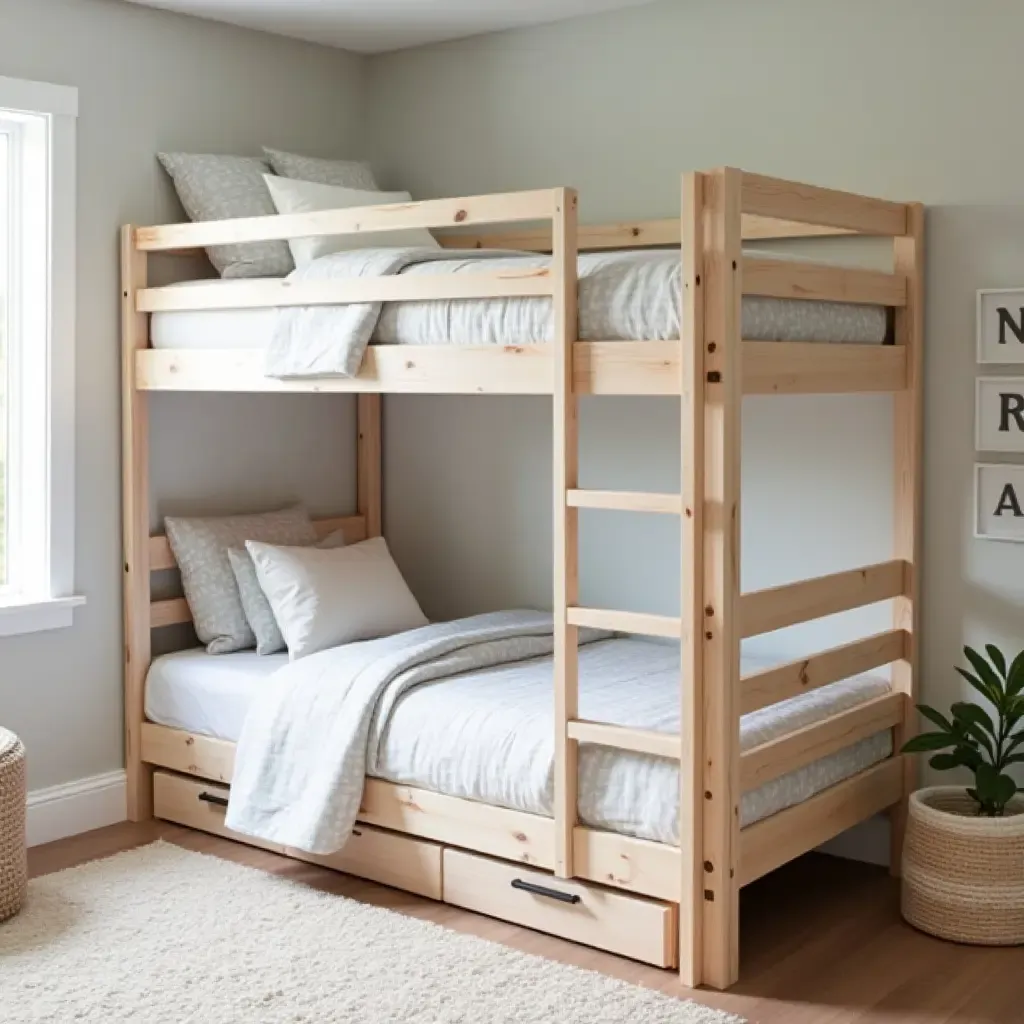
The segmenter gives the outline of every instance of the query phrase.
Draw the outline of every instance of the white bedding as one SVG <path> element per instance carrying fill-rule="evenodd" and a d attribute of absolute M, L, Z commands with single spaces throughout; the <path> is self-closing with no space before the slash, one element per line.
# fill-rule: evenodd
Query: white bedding
<path fill-rule="evenodd" d="M 663 250 L 628 250 L 580 256 L 579 335 L 582 340 L 678 339 L 679 254 Z M 549 336 L 550 302 L 539 299 L 479 299 L 385 304 L 370 340 L 377 344 L 483 344 L 512 345 L 544 342 Z M 883 343 L 887 330 L 887 314 L 882 307 L 773 298 L 746 297 L 743 301 L 743 336 L 748 339 L 867 343 Z M 153 348 L 236 348 L 267 349 L 274 336 L 278 315 L 276 308 L 153 313 L 151 320 L 151 341 Z M 485 262 L 479 253 L 465 259 L 447 251 L 442 258 L 407 266 L 404 275 L 495 272 L 543 267 L 548 257 L 528 255 L 489 257 Z M 345 326 L 337 318 L 338 308 L 329 306 L 309 310 L 298 319 L 301 332 L 320 324 L 330 330 Z M 353 272 L 347 264 L 336 266 L 326 257 L 311 264 L 304 279 L 331 279 L 333 270 L 344 276 Z M 223 282 L 212 280 L 197 283 L 213 289 Z"/>
<path fill-rule="evenodd" d="M 380 737 L 376 775 L 386 780 L 537 814 L 551 815 L 553 748 L 551 662 L 547 657 L 422 684 L 400 696 Z M 155 659 L 147 680 L 146 713 L 150 721 L 234 741 L 238 739 L 248 707 L 262 680 L 287 661 L 287 655 L 260 657 L 251 652 L 213 656 L 197 649 Z M 582 717 L 671 732 L 679 730 L 678 648 L 629 638 L 587 644 L 580 651 Z M 678 834 L 678 769 L 667 760 L 583 745 L 580 760 L 580 818 L 586 825 L 655 840 L 676 843 Z M 798 803 L 890 755 L 892 739 L 888 730 L 744 795 L 740 821 L 746 825 Z M 742 718 L 741 745 L 746 750 L 883 693 L 890 687 L 886 679 L 859 676 Z M 765 665 L 760 659 L 744 658 L 745 672 Z"/>

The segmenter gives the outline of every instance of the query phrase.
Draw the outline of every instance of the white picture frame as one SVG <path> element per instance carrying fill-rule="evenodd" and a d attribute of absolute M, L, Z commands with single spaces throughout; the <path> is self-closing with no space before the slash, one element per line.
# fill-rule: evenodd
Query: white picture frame
<path fill-rule="evenodd" d="M 1011 376 L 995 377 L 976 377 L 975 414 L 975 447 L 978 452 L 1024 453 L 1024 377 Z"/>
<path fill-rule="evenodd" d="M 981 539 L 1024 542 L 1024 465 L 1008 464 L 976 463 L 974 470 L 974 537 Z M 997 516 L 996 509 L 1001 507 L 1002 511 Z"/>
<path fill-rule="evenodd" d="M 977 363 L 985 365 L 1024 365 L 1024 287 L 1017 288 L 983 289 L 977 291 L 976 320 L 976 331 Z"/>

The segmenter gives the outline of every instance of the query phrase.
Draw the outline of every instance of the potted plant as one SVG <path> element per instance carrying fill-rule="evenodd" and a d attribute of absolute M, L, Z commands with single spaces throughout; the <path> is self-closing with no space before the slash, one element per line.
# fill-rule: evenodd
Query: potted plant
<path fill-rule="evenodd" d="M 912 737 L 901 749 L 906 753 L 931 753 L 929 764 L 937 770 L 965 770 L 973 774 L 973 786 L 937 786 L 916 791 L 910 798 L 902 866 L 902 914 L 909 923 L 936 936 L 962 942 L 988 945 L 1024 944 L 1024 798 L 1011 772 L 1013 765 L 1024 763 L 1024 651 L 1009 662 L 995 645 L 986 645 L 984 655 L 967 646 L 963 650 L 970 667 L 956 669 L 985 702 L 962 701 L 952 704 L 948 717 L 928 706 L 919 704 L 920 713 L 937 728 Z"/>

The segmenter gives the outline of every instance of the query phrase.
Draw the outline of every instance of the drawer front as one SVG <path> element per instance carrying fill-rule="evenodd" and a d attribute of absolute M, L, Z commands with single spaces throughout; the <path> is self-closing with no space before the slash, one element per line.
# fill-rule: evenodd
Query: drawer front
<path fill-rule="evenodd" d="M 441 847 L 435 844 L 358 824 L 342 851 L 328 856 L 320 856 L 262 841 L 230 830 L 224 824 L 229 787 L 199 781 L 158 771 L 154 773 L 154 812 L 157 817 L 282 854 L 295 859 L 323 866 L 434 899 L 441 900 Z"/>
<path fill-rule="evenodd" d="M 642 897 L 613 892 L 597 886 L 555 878 L 546 873 L 454 849 L 444 848 L 444 902 L 662 967 L 676 967 L 678 931 L 676 905 Z"/>

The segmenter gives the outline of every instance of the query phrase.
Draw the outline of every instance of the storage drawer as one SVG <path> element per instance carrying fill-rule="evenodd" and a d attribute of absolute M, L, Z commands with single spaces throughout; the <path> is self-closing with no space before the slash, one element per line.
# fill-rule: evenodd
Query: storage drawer
<path fill-rule="evenodd" d="M 434 899 L 441 900 L 441 847 L 437 844 L 358 824 L 342 851 L 328 856 L 319 856 L 259 840 L 230 830 L 224 824 L 229 787 L 159 771 L 154 773 L 154 812 L 157 817 L 279 853 L 295 859 L 320 865 Z"/>
<path fill-rule="evenodd" d="M 598 886 L 555 878 L 551 874 L 445 847 L 443 898 L 447 903 L 662 967 L 674 967 L 677 963 L 677 907 L 673 904 L 608 890 Z"/>

